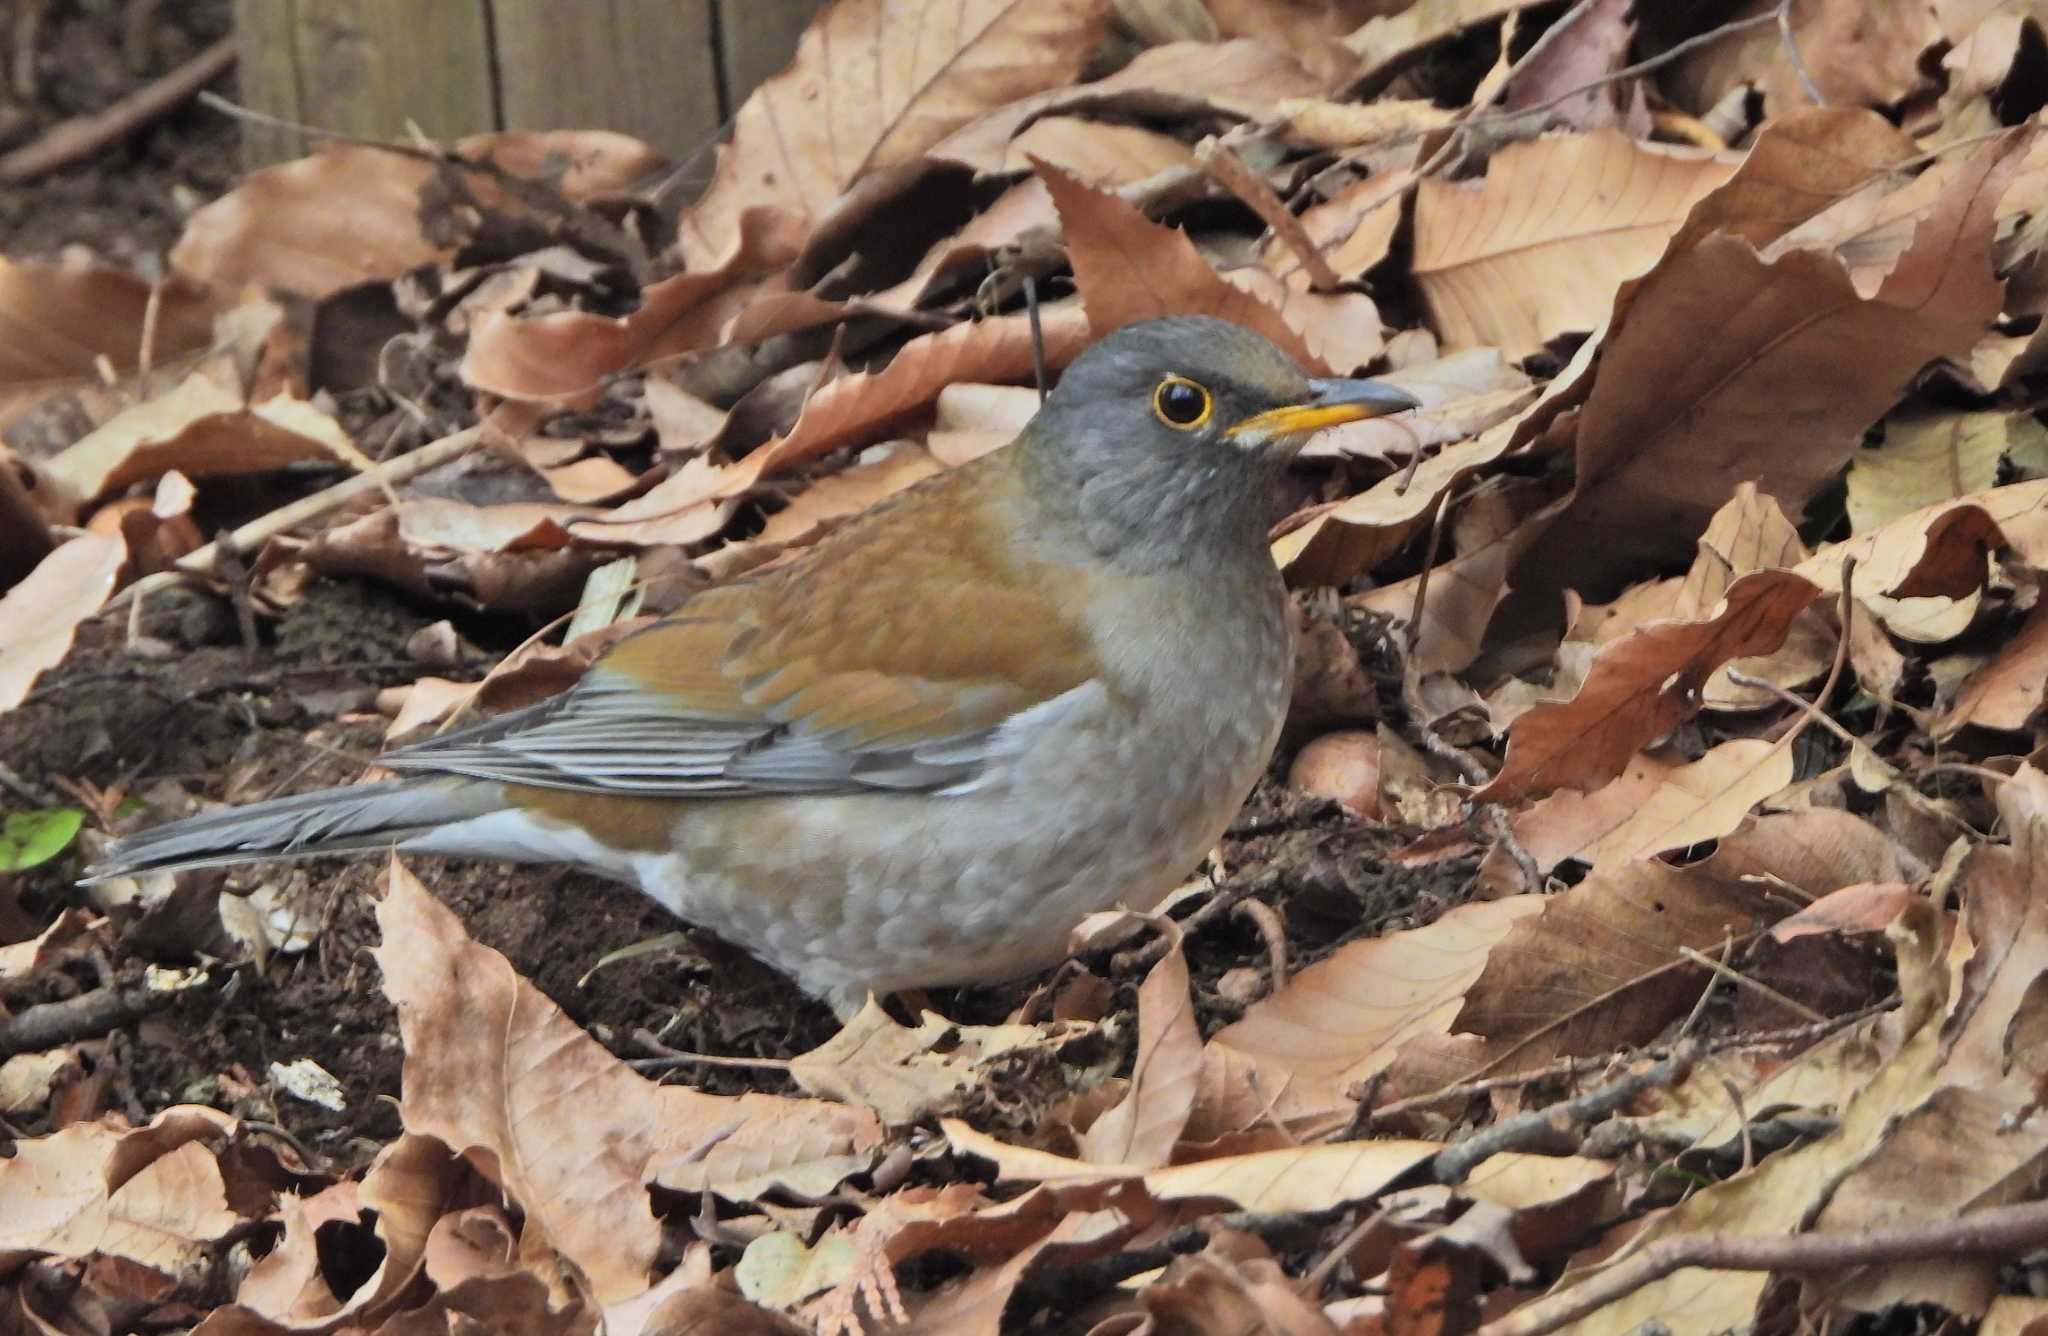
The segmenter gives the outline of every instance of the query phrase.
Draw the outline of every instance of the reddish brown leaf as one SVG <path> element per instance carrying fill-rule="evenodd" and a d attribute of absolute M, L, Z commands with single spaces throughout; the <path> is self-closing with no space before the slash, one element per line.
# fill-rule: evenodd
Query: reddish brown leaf
<path fill-rule="evenodd" d="M 1539 704 L 1514 721 L 1504 767 L 1473 799 L 1497 802 L 1563 787 L 1592 788 L 1621 774 L 1636 751 L 1699 710 L 1701 690 L 1712 672 L 1728 660 L 1772 652 L 1781 644 L 1794 619 L 1819 593 L 1810 581 L 1780 570 L 1747 574 L 1730 585 L 1717 613 L 1705 620 L 1655 622 L 1600 649 L 1580 691 L 1568 702 Z"/>
<path fill-rule="evenodd" d="M 1095 189 L 1056 167 L 1040 161 L 1036 166 L 1058 210 L 1068 253 L 1096 339 L 1134 321 L 1171 314 L 1203 314 L 1230 320 L 1267 336 L 1303 365 L 1325 373 L 1329 368 L 1274 306 L 1218 275 L 1182 231 L 1155 224 L 1114 192 Z"/>

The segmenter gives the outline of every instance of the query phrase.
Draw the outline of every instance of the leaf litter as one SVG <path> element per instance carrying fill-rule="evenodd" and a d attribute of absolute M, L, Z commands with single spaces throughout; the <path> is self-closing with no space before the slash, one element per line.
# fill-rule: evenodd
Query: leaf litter
<path fill-rule="evenodd" d="M 0 327 L 53 331 L 0 357 L 0 815 L 19 849 L 0 873 L 0 1241 L 9 1321 L 45 1329 L 372 1332 L 465 1326 L 543 1331 L 1414 1331 L 1787 1330 L 1902 1310 L 2016 1330 L 2041 1312 L 2026 1258 L 2048 1243 L 2037 1060 L 2048 1012 L 2040 904 L 2048 893 L 2048 507 L 2039 416 L 2048 176 L 2038 26 L 1996 7 L 1753 6 L 1727 24 L 1614 4 L 1303 5 L 1292 0 L 1067 0 L 1037 4 L 840 0 L 740 114 L 701 199 L 663 189 L 661 156 L 624 136 L 569 127 L 412 145 L 338 144 L 255 175 L 192 214 L 159 285 L 90 258 L 0 260 Z M 756 964 L 579 873 L 420 861 L 161 875 L 79 891 L 70 878 L 111 829 L 364 774 L 385 737 L 559 691 L 623 625 L 805 545 L 875 502 L 1005 442 L 1036 404 L 1033 381 L 1128 319 L 1216 313 L 1264 331 L 1318 373 L 1386 375 L 1425 407 L 1320 439 L 1289 478 L 1272 552 L 1294 587 L 1301 665 L 1282 755 L 1207 865 L 1155 918 L 1094 920 L 1053 975 L 871 1008 L 840 1029 Z"/>

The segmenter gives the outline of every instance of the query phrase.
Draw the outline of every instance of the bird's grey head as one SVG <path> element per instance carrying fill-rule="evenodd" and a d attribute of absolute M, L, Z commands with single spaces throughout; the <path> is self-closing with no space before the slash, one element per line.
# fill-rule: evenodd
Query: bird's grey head
<path fill-rule="evenodd" d="M 1372 381 L 1312 379 L 1270 340 L 1241 326 L 1206 316 L 1170 316 L 1124 325 L 1073 361 L 1022 439 L 1040 469 L 1072 502 L 1085 539 L 1100 553 L 1151 564 L 1184 561 L 1209 542 L 1257 549 L 1270 515 L 1273 480 L 1310 434 L 1325 426 L 1416 406 L 1405 393 Z"/>

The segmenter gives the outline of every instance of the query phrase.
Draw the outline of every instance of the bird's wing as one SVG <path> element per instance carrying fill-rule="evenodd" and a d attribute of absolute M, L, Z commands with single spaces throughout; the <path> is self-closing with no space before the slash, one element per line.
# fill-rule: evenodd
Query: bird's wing
<path fill-rule="evenodd" d="M 554 700 L 386 755 L 382 762 L 399 770 L 438 771 L 554 789 L 646 797 L 943 788 L 972 781 L 1005 721 L 1088 685 L 1100 671 L 1090 637 L 1060 606 L 1082 576 L 1017 557 L 995 529 L 962 521 L 987 499 L 949 473 L 896 499 L 834 534 L 799 560 L 758 579 L 700 593 L 670 619 L 618 643 L 573 689 Z"/>

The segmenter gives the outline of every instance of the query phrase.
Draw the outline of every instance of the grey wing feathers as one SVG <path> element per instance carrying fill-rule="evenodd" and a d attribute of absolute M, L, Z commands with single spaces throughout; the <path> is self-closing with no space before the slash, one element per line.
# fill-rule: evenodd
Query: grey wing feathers
<path fill-rule="evenodd" d="M 904 747 L 856 747 L 831 733 L 806 730 L 802 720 L 784 722 L 756 717 L 726 719 L 680 714 L 671 703 L 597 669 L 560 697 L 385 754 L 379 763 L 394 769 L 446 773 L 538 787 L 649 797 L 736 796 L 749 794 L 848 792 L 879 789 L 930 790 L 961 783 L 979 771 L 991 730 Z"/>

